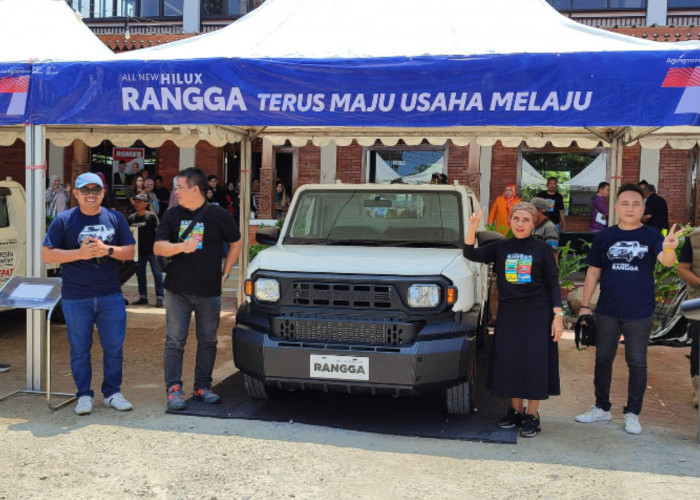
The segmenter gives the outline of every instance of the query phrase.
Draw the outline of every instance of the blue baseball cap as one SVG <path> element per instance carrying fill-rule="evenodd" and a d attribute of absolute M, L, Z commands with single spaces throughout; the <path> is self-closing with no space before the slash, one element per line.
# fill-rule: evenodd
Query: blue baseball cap
<path fill-rule="evenodd" d="M 79 189 L 89 184 L 95 184 L 102 188 L 104 188 L 103 182 L 99 176 L 92 172 L 88 172 L 82 174 L 78 176 L 76 180 L 75 187 Z"/>

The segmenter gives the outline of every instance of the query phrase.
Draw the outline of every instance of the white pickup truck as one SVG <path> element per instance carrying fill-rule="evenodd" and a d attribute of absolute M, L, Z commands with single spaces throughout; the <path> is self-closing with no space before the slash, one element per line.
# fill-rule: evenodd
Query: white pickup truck
<path fill-rule="evenodd" d="M 475 194 L 465 186 L 419 185 L 338 184 L 334 185 L 306 185 L 297 189 L 282 229 L 271 227 L 259 230 L 255 239 L 269 246 L 250 263 L 246 289 L 250 294 L 239 309 L 233 335 L 234 364 L 243 372 L 246 390 L 252 398 L 268 398 L 270 388 L 401 394 L 444 391 L 448 413 L 467 414 L 473 410 L 476 362 L 474 341 L 487 330 L 488 267 L 464 259 L 462 252 L 468 216 L 480 208 Z M 479 245 L 502 237 L 498 234 L 482 230 L 478 235 Z"/>
<path fill-rule="evenodd" d="M 13 275 L 24 275 L 26 271 L 26 205 L 25 192 L 22 185 L 9 179 L 0 181 L 0 287 Z"/>

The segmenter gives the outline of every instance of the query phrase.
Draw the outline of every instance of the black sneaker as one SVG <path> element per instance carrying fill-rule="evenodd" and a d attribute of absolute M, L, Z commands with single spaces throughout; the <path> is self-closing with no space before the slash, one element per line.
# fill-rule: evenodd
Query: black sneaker
<path fill-rule="evenodd" d="M 158 308 L 162 308 L 163 306 L 163 299 L 160 297 L 158 297 L 156 301 L 156 303 L 155 307 Z"/>
<path fill-rule="evenodd" d="M 507 429 L 515 427 L 520 427 L 523 422 L 524 416 L 516 410 L 510 406 L 505 416 L 497 423 L 500 428 Z"/>
<path fill-rule="evenodd" d="M 535 416 L 536 415 L 526 414 L 524 418 L 520 432 L 520 437 L 534 437 L 537 433 L 541 431 L 539 415 Z"/>
<path fill-rule="evenodd" d="M 147 298 L 141 297 L 139 299 L 131 303 L 131 305 L 148 305 L 148 301 Z"/>
<path fill-rule="evenodd" d="M 0 363 L 0 373 L 9 371 L 11 367 L 11 365 L 3 363 Z"/>

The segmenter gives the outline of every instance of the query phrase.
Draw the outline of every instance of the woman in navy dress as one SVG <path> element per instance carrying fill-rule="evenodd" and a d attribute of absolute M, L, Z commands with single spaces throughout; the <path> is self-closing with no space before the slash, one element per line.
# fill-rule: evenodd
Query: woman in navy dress
<path fill-rule="evenodd" d="M 494 264 L 498 289 L 498 310 L 487 386 L 494 395 L 510 399 L 511 406 L 498 425 L 503 428 L 520 427 L 520 436 L 533 437 L 541 430 L 538 410 L 539 402 L 560 392 L 557 343 L 563 331 L 563 315 L 558 270 L 550 247 L 542 241 L 531 237 L 538 210 L 529 202 L 520 202 L 511 207 L 510 222 L 514 238 L 474 248 L 477 227 L 485 210 L 470 216 L 465 243 L 464 256 L 471 261 Z M 528 400 L 527 408 L 524 400 Z"/>

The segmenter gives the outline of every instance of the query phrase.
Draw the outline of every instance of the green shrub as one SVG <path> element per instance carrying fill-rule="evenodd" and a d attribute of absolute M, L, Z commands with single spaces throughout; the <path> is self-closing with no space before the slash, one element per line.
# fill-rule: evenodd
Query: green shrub
<path fill-rule="evenodd" d="M 249 254 L 248 256 L 249 262 L 252 261 L 255 256 L 260 252 L 266 248 L 268 248 L 268 245 L 265 245 L 258 243 L 255 244 L 250 246 L 249 249 Z"/>

